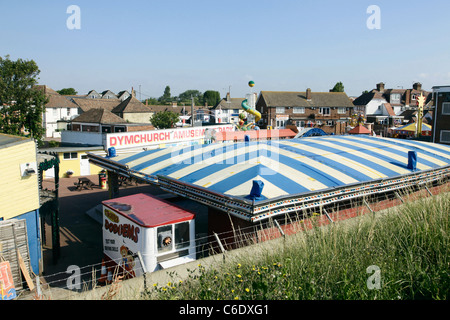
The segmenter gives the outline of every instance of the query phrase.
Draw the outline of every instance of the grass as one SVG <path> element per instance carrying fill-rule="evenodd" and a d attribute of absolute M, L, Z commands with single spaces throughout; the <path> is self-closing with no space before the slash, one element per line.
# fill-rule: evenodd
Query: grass
<path fill-rule="evenodd" d="M 188 278 L 182 281 L 154 285 L 144 298 L 151 299 L 219 300 L 329 300 L 397 300 L 422 299 L 445 300 L 449 298 L 450 281 L 449 276 L 449 228 L 450 194 L 446 193 L 435 197 L 419 199 L 383 213 L 370 214 L 344 222 L 301 232 L 286 238 L 279 247 L 273 247 L 269 250 L 255 251 L 254 255 L 239 256 L 231 261 L 227 260 L 220 269 L 206 268 L 200 264 L 194 270 L 190 270 Z"/>

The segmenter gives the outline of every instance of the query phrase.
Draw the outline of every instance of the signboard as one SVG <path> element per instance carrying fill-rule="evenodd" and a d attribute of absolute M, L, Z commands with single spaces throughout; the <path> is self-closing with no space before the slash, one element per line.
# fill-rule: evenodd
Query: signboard
<path fill-rule="evenodd" d="M 289 120 L 289 115 L 276 115 L 276 120 L 285 120 L 285 121 Z"/>
<path fill-rule="evenodd" d="M 5 262 L 0 262 L 0 300 L 10 300 L 16 298 L 16 292 L 9 262 L 7 261 L 3 261 Z"/>
<path fill-rule="evenodd" d="M 142 239 L 144 235 L 141 227 L 132 221 L 103 206 L 103 245 L 104 253 L 116 263 L 124 268 L 128 275 L 132 277 L 140 275 L 142 268 L 136 256 L 137 252 L 140 251 Z"/>
<path fill-rule="evenodd" d="M 129 132 L 117 133 L 111 133 L 106 135 L 106 148 L 114 147 L 116 149 L 121 149 L 143 147 L 160 144 L 183 142 L 195 140 L 199 140 L 205 138 L 205 130 L 215 130 L 219 132 L 226 131 L 234 131 L 234 125 L 220 125 L 218 126 L 196 127 L 172 129 Z"/>

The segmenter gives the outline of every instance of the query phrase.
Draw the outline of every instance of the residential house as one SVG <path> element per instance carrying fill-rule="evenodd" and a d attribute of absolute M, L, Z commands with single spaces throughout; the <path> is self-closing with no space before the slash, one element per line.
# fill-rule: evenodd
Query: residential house
<path fill-rule="evenodd" d="M 435 86 L 432 88 L 433 92 L 433 98 L 435 109 L 435 115 L 434 120 L 432 126 L 432 142 L 436 143 L 449 144 L 450 146 L 450 86 Z"/>
<path fill-rule="evenodd" d="M 118 98 L 113 92 L 109 90 L 106 90 L 101 93 L 101 98 L 104 99 L 118 99 Z"/>
<path fill-rule="evenodd" d="M 96 91 L 94 90 L 90 90 L 92 91 L 89 91 L 86 97 L 86 98 L 95 99 L 100 99 L 102 97 L 101 94 L 100 94 Z"/>
<path fill-rule="evenodd" d="M 68 122 L 74 118 L 79 115 L 79 110 L 78 106 L 71 101 L 67 99 L 52 89 L 45 85 L 40 85 L 35 87 L 39 90 L 42 90 L 48 99 L 48 103 L 45 105 L 46 109 L 43 115 L 43 125 L 46 131 L 45 137 L 58 138 L 60 137 L 60 131 L 66 129 Z"/>
<path fill-rule="evenodd" d="M 129 122 L 134 123 L 150 123 L 150 119 L 153 114 L 152 110 L 147 106 L 133 96 L 131 94 L 127 99 L 123 100 L 120 104 L 111 110 L 111 112 L 117 115 L 123 119 Z"/>
<path fill-rule="evenodd" d="M 262 117 L 259 123 L 260 128 L 284 129 L 288 124 L 294 124 L 300 129 L 307 127 L 316 127 L 320 128 L 327 133 L 340 134 L 345 133 L 350 119 L 353 108 L 352 102 L 344 92 L 312 92 L 309 88 L 304 92 L 266 91 L 261 91 L 256 104 L 256 109 L 261 113 Z"/>
<path fill-rule="evenodd" d="M 59 178 L 63 178 L 68 176 L 69 170 L 73 176 L 84 176 L 97 174 L 103 169 L 91 163 L 90 163 L 87 156 L 87 152 L 93 152 L 100 153 L 104 152 L 103 145 L 97 146 L 69 146 L 45 149 L 45 148 L 40 149 L 39 152 L 44 153 L 55 153 L 59 161 Z M 47 179 L 56 177 L 54 167 L 43 172 L 43 178 Z"/>
<path fill-rule="evenodd" d="M 32 270 L 35 274 L 40 274 L 42 261 L 41 243 L 40 208 L 40 201 L 36 144 L 34 140 L 18 136 L 9 135 L 0 133 L 0 174 L 1 178 L 0 183 L 0 201 L 2 204 L 2 209 L 0 212 L 0 221 L 5 221 L 11 219 L 17 219 L 26 221 L 29 257 Z M 3 246 L 3 256 L 6 252 L 8 246 Z M 0 253 L 2 245 L 0 240 Z M 22 248 L 17 248 L 23 253 Z"/>
<path fill-rule="evenodd" d="M 117 98 L 122 101 L 126 100 L 130 95 L 131 97 L 131 94 L 126 90 L 122 91 L 121 91 L 117 94 Z"/>
<path fill-rule="evenodd" d="M 431 92 L 423 90 L 421 83 L 414 83 L 412 89 L 386 89 L 385 84 L 381 82 L 376 85 L 376 89 L 364 93 L 353 101 L 356 110 L 364 113 L 368 122 L 373 123 L 375 132 L 385 134 L 389 127 L 398 126 L 407 123 L 412 120 L 410 110 L 417 110 L 417 99 L 422 93 L 426 98 L 426 103 L 427 107 L 424 114 L 428 113 L 428 108 L 431 104 L 432 96 Z"/>
<path fill-rule="evenodd" d="M 71 100 L 78 106 L 79 110 L 79 114 L 81 114 L 88 111 L 92 109 L 104 109 L 110 111 L 111 111 L 121 103 L 122 102 L 118 99 L 112 99 L 90 98 L 81 98 L 77 97 L 79 98 L 72 98 Z"/>
<path fill-rule="evenodd" d="M 63 146 L 105 146 L 105 134 L 109 133 L 126 132 L 136 131 L 153 130 L 154 128 L 151 124 L 145 123 L 130 123 L 117 115 L 105 109 L 99 108 L 92 108 L 71 121 L 70 129 L 62 132 L 61 141 Z"/>
<path fill-rule="evenodd" d="M 200 106 L 194 105 L 193 107 L 190 105 L 185 106 L 185 105 L 180 106 L 175 103 L 171 105 L 148 105 L 148 108 L 150 108 L 151 116 L 156 113 L 161 112 L 167 111 L 171 111 L 179 115 L 180 119 L 176 126 L 183 126 L 191 121 L 191 117 L 192 111 L 194 114 L 194 124 L 198 124 L 200 125 L 204 122 L 210 122 L 210 108 L 207 106 Z"/>
<path fill-rule="evenodd" d="M 125 124 L 127 124 L 127 121 L 115 114 L 105 109 L 101 108 L 93 108 L 86 112 L 85 112 L 73 120 L 71 124 L 71 131 L 96 132 L 125 132 Z"/>
<path fill-rule="evenodd" d="M 228 91 L 226 98 L 222 99 L 217 105 L 211 108 L 211 112 L 214 117 L 214 123 L 233 123 L 237 124 L 239 121 L 239 114 L 245 111 L 241 106 L 242 102 L 245 98 L 231 98 L 230 94 Z"/>

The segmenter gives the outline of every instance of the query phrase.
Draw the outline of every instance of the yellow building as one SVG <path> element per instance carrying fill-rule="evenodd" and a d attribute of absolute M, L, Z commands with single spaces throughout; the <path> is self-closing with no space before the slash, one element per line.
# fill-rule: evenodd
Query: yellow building
<path fill-rule="evenodd" d="M 41 244 L 39 211 L 40 207 L 36 144 L 34 140 L 18 136 L 8 135 L 0 133 L 0 201 L 2 204 L 0 211 L 0 221 L 12 219 L 22 219 L 26 221 L 28 242 L 31 266 L 37 275 L 39 272 L 39 265 L 41 257 Z"/>
<path fill-rule="evenodd" d="M 98 174 L 103 169 L 90 163 L 87 157 L 87 152 L 100 153 L 104 152 L 102 146 L 98 146 L 96 147 L 63 147 L 39 149 L 39 153 L 56 153 L 60 162 L 59 165 L 59 178 L 66 178 L 71 171 L 73 176 L 85 176 Z M 54 178 L 54 170 L 52 167 L 51 169 L 44 171 L 43 178 Z"/>

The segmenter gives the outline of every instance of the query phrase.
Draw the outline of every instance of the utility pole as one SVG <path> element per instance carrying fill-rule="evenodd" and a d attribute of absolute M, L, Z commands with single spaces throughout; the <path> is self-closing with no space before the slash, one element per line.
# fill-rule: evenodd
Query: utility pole
<path fill-rule="evenodd" d="M 191 97 L 191 127 L 194 127 L 194 100 L 192 94 Z"/>

